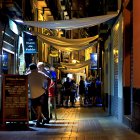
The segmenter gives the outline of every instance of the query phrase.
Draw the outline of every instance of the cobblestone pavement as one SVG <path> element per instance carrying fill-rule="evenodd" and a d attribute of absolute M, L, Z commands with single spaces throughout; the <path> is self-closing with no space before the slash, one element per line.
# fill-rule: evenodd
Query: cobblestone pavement
<path fill-rule="evenodd" d="M 9 131 L 7 130 L 1 130 L 0 133 L 0 140 L 140 140 L 140 135 L 132 131 L 124 125 L 120 124 L 116 119 L 112 117 L 107 115 L 103 110 L 102 107 L 74 107 L 72 108 L 58 108 L 57 111 L 57 120 L 53 119 L 50 122 L 50 124 L 46 124 L 42 127 L 35 127 L 33 123 L 34 122 L 30 122 L 30 126 L 28 130 L 18 130 L 21 128 L 17 128 Z"/>

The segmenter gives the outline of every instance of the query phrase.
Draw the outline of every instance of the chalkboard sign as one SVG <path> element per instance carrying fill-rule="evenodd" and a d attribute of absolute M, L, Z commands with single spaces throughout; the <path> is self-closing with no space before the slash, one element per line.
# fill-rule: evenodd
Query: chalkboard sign
<path fill-rule="evenodd" d="M 26 75 L 4 75 L 3 82 L 3 92 L 2 96 L 3 96 L 2 100 L 3 118 L 3 123 L 8 122 L 19 121 L 28 122 L 29 118 L 28 111 L 28 80 Z"/>

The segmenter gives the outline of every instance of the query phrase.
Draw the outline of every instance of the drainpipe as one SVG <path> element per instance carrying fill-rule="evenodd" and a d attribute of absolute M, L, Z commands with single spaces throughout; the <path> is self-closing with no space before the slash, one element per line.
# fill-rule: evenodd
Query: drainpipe
<path fill-rule="evenodd" d="M 130 38 L 132 38 L 132 40 L 130 46 L 130 96 L 131 110 L 131 118 L 133 118 L 133 12 L 131 11 L 133 11 L 131 8 L 130 22 L 130 30 L 131 28 Z M 131 2 L 132 4 L 134 3 L 132 2 Z"/>

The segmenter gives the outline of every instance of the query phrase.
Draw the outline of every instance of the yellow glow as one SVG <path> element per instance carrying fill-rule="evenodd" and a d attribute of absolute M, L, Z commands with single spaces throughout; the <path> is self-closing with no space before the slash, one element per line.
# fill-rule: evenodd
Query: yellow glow
<path fill-rule="evenodd" d="M 117 63 L 118 63 L 118 53 L 119 53 L 117 49 L 115 49 L 113 50 L 114 58 L 114 62 Z"/>
<path fill-rule="evenodd" d="M 45 1 L 43 0 L 41 1 L 37 1 L 37 6 L 38 8 L 47 7 L 47 5 Z"/>
<path fill-rule="evenodd" d="M 85 60 L 89 60 L 90 58 L 90 53 L 92 53 L 92 47 L 88 47 L 90 48 L 85 49 Z"/>
<path fill-rule="evenodd" d="M 78 61 L 76 60 L 72 60 L 72 63 L 76 63 Z"/>
<path fill-rule="evenodd" d="M 120 25 L 119 22 L 118 22 L 115 27 L 116 32 L 117 31 Z"/>
<path fill-rule="evenodd" d="M 114 49 L 113 52 L 114 55 L 118 55 L 118 50 L 116 49 Z"/>
<path fill-rule="evenodd" d="M 51 57 L 58 57 L 58 54 L 50 54 Z"/>

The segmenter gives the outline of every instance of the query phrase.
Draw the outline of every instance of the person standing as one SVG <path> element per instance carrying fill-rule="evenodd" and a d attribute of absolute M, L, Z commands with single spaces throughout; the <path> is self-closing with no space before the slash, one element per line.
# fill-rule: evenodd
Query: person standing
<path fill-rule="evenodd" d="M 89 100 L 92 105 L 95 105 L 96 101 L 96 96 L 97 96 L 95 83 L 95 79 L 93 78 L 92 78 L 90 83 L 89 90 Z"/>
<path fill-rule="evenodd" d="M 97 76 L 96 81 L 95 83 L 97 96 L 96 97 L 96 104 L 102 104 L 101 93 L 101 88 L 102 82 L 100 81 L 100 77 Z"/>
<path fill-rule="evenodd" d="M 69 76 L 68 78 L 67 76 L 66 80 L 63 85 L 64 89 L 65 103 L 65 107 L 68 107 L 69 97 L 71 93 L 71 84 Z"/>
<path fill-rule="evenodd" d="M 45 102 L 45 89 L 43 87 L 44 81 L 47 80 L 48 80 L 49 82 L 50 78 L 42 72 L 40 71 L 38 71 L 37 65 L 35 63 L 31 63 L 29 66 L 30 70 L 30 72 L 25 75 L 28 75 L 28 80 L 30 92 L 31 102 L 31 104 L 36 114 L 36 120 L 37 118 L 36 126 L 40 126 L 41 124 L 40 124 L 42 121 L 42 125 L 43 124 L 48 123 L 49 120 L 47 120 L 42 112 L 42 106 L 44 106 Z"/>
<path fill-rule="evenodd" d="M 48 107 L 50 119 L 54 118 L 52 116 L 52 110 L 54 107 L 55 115 L 55 119 L 57 119 L 56 114 L 56 106 L 55 93 L 55 82 L 52 78 L 48 88 L 48 100 L 49 104 L 48 102 Z"/>
<path fill-rule="evenodd" d="M 84 105 L 84 101 L 85 89 L 85 82 L 82 76 L 80 76 L 79 89 L 80 103 L 81 106 Z"/>
<path fill-rule="evenodd" d="M 49 102 L 48 98 L 49 100 L 48 93 L 48 88 L 51 81 L 52 80 L 47 81 L 49 80 L 44 80 L 43 87 L 45 90 L 45 99 L 44 103 L 45 101 L 43 108 L 42 106 L 42 111 L 45 116 L 48 120 L 50 120 L 49 109 Z M 43 62 L 38 62 L 37 65 L 38 71 L 40 71 L 44 73 L 50 78 L 51 77 L 48 68 L 47 70 Z"/>
<path fill-rule="evenodd" d="M 60 79 L 58 79 L 57 82 L 57 105 L 60 106 L 58 107 L 63 106 L 63 97 L 62 93 L 63 91 L 63 87 Z"/>
<path fill-rule="evenodd" d="M 72 80 L 71 83 L 71 88 L 70 101 L 72 107 L 74 107 L 75 100 L 76 92 L 77 92 L 77 88 L 75 80 Z"/>

